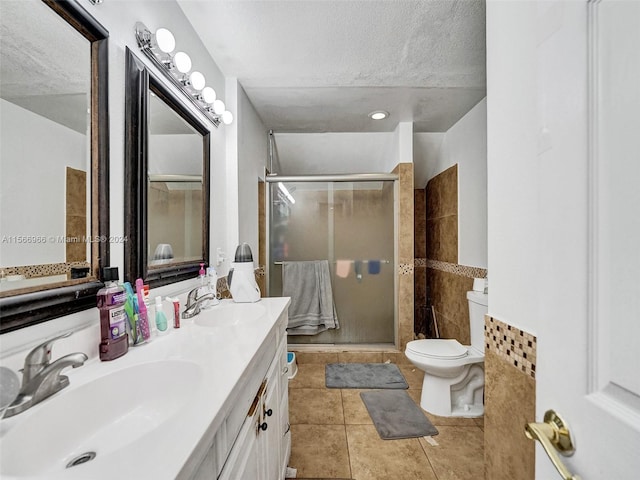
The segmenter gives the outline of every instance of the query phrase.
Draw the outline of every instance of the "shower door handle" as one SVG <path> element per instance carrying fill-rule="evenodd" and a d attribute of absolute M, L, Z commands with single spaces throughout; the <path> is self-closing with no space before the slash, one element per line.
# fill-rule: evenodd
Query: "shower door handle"
<path fill-rule="evenodd" d="M 525 434 L 529 439 L 539 441 L 552 462 L 564 480 L 581 480 L 579 476 L 571 474 L 562 461 L 558 453 L 567 457 L 573 455 L 575 448 L 567 423 L 553 410 L 548 410 L 545 414 L 543 423 L 529 423 L 525 425 Z"/>

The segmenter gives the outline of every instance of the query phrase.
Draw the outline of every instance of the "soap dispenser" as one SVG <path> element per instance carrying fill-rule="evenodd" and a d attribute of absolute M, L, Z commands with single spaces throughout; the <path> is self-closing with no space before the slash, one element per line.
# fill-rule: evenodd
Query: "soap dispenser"
<path fill-rule="evenodd" d="M 207 267 L 207 281 L 206 290 L 203 291 L 202 294 L 210 294 L 214 297 L 210 300 L 203 301 L 202 308 L 207 309 L 219 304 L 219 300 L 217 297 L 217 273 L 213 267 Z"/>

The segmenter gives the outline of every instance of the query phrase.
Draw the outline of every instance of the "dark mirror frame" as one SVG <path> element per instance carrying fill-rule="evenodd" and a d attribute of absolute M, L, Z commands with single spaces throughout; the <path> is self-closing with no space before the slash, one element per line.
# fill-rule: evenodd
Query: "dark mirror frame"
<path fill-rule="evenodd" d="M 126 53 L 125 132 L 126 138 L 125 161 L 125 234 L 128 240 L 125 244 L 125 267 L 124 278 L 133 283 L 138 278 L 142 278 L 145 284 L 156 287 L 197 277 L 200 263 L 209 264 L 209 224 L 210 180 L 209 169 L 210 147 L 210 130 L 186 105 L 184 101 L 149 71 L 148 67 L 127 48 Z M 201 260 L 171 264 L 157 268 L 149 268 L 148 250 L 147 215 L 148 181 L 148 143 L 149 97 L 151 90 L 203 137 L 203 195 L 202 256 Z"/>
<path fill-rule="evenodd" d="M 91 229 L 93 238 L 109 239 L 109 139 L 108 92 L 108 31 L 74 0 L 55 1 L 51 0 L 42 1 L 91 42 L 91 150 Z M 0 333 L 5 333 L 91 308 L 96 307 L 96 293 L 104 284 L 99 281 L 101 268 L 109 264 L 109 241 L 92 242 L 91 255 L 92 280 L 61 287 L 4 297 L 0 298 Z"/>

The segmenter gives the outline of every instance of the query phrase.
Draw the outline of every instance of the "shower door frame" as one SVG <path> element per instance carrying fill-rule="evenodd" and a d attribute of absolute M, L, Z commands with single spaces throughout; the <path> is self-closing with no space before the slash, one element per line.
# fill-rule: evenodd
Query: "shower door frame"
<path fill-rule="evenodd" d="M 266 229 L 265 244 L 265 284 L 267 295 L 270 296 L 271 240 L 271 184 L 291 182 L 355 182 L 393 181 L 394 221 L 393 229 L 394 235 L 394 250 L 393 257 L 394 273 L 393 277 L 394 287 L 393 299 L 394 305 L 394 325 L 393 329 L 394 335 L 393 344 L 373 344 L 374 347 L 380 345 L 384 346 L 393 345 L 396 349 L 399 348 L 398 301 L 398 259 L 399 199 L 399 175 L 391 173 L 372 173 L 350 174 L 285 176 L 265 173 L 264 179 L 268 186 L 264 189 L 265 201 L 265 223 Z M 319 344 L 311 343 L 307 344 L 292 344 L 303 348 L 330 347 L 342 348 L 347 346 L 351 348 L 356 348 L 371 345 L 366 343 L 340 344 Z"/>

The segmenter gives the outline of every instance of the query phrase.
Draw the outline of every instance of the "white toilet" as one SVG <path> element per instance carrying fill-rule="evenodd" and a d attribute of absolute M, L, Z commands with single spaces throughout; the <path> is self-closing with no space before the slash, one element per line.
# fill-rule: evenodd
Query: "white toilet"
<path fill-rule="evenodd" d="M 411 341 L 406 345 L 405 355 L 417 367 L 425 372 L 422 389 L 421 406 L 424 410 L 439 416 L 468 417 L 478 417 L 483 415 L 484 371 L 484 317 L 488 310 L 488 294 L 476 291 L 468 291 L 467 295 L 469 311 L 471 346 L 463 346 L 455 339 L 428 339 Z"/>

